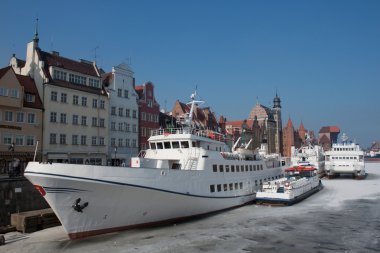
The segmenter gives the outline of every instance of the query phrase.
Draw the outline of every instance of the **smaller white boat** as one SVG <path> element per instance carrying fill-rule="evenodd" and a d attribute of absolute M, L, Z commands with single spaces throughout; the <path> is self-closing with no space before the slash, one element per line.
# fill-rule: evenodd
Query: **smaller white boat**
<path fill-rule="evenodd" d="M 256 194 L 256 203 L 258 204 L 291 205 L 300 201 L 306 198 L 322 189 L 322 184 L 317 172 L 316 168 L 312 166 L 295 166 L 285 170 L 285 177 L 279 179 L 266 182 L 262 185 L 262 189 Z"/>

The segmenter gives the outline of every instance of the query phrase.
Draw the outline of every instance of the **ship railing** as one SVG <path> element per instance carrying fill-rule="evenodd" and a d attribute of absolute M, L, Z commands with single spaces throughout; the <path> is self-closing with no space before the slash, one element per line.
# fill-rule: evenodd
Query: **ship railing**
<path fill-rule="evenodd" d="M 208 138 L 222 142 L 225 142 L 225 137 L 223 134 L 210 130 L 191 129 L 181 128 L 168 128 L 164 129 L 160 129 L 152 130 L 151 132 L 151 136 L 160 136 L 162 135 L 167 136 L 173 134 L 192 134 Z"/>

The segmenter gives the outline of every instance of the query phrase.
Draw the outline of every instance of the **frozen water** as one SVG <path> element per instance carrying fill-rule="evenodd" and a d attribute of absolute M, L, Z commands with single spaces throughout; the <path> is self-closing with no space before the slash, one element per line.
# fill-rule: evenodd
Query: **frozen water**
<path fill-rule="evenodd" d="M 293 206 L 287 207 L 275 207 L 250 205 L 202 218 L 177 224 L 152 228 L 133 230 L 98 236 L 74 241 L 70 241 L 61 227 L 56 227 L 30 234 L 29 238 L 0 247 L 0 252 L 15 253 L 25 252 L 29 253 L 66 252 L 81 252 L 85 253 L 110 252 L 154 253 L 165 252 L 173 253 L 218 252 L 293 252 L 380 252 L 380 163 L 365 164 L 368 175 L 365 180 L 356 180 L 349 178 L 339 178 L 331 180 L 323 180 L 324 189 L 305 200 Z"/>

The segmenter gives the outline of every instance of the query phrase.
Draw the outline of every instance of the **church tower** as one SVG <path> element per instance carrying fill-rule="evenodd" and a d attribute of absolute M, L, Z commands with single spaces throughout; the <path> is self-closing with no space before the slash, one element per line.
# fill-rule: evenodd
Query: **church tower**
<path fill-rule="evenodd" d="M 281 108 L 281 102 L 280 98 L 277 93 L 277 91 L 276 90 L 276 95 L 274 99 L 273 100 L 273 104 L 274 120 L 276 124 L 275 135 L 275 152 L 279 154 L 282 154 L 283 151 L 282 146 L 282 127 Z"/>

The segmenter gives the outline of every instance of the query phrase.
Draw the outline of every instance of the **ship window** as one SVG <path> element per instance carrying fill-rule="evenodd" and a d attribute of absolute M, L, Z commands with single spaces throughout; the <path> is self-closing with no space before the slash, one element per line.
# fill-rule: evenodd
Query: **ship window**
<path fill-rule="evenodd" d="M 217 187 L 217 191 L 220 192 L 221 190 L 221 184 L 218 184 Z"/>
<path fill-rule="evenodd" d="M 253 165 L 253 170 L 256 171 L 256 165 Z"/>
<path fill-rule="evenodd" d="M 152 149 L 156 149 L 156 143 L 150 143 L 151 150 Z"/>
<path fill-rule="evenodd" d="M 250 172 L 251 171 L 253 171 L 252 165 L 249 165 Z"/>
<path fill-rule="evenodd" d="M 217 165 L 215 163 L 213 166 L 213 172 L 217 172 Z"/>
<path fill-rule="evenodd" d="M 223 165 L 219 165 L 219 170 L 220 172 L 224 172 L 224 170 Z"/>
<path fill-rule="evenodd" d="M 244 165 L 241 165 L 241 172 L 244 172 Z"/>
<path fill-rule="evenodd" d="M 240 165 L 236 165 L 236 171 L 239 172 L 240 171 L 239 166 Z"/>
<path fill-rule="evenodd" d="M 163 149 L 163 144 L 161 142 L 157 142 L 157 149 Z"/>
<path fill-rule="evenodd" d="M 226 172 L 229 172 L 229 165 L 225 165 Z"/>
<path fill-rule="evenodd" d="M 196 144 L 196 142 L 194 140 L 192 143 L 192 147 L 197 147 Z"/>
<path fill-rule="evenodd" d="M 259 181 L 255 180 L 255 186 L 258 186 L 258 182 Z"/>
<path fill-rule="evenodd" d="M 228 189 L 227 184 L 224 184 L 223 187 L 224 191 L 227 191 Z"/>
<path fill-rule="evenodd" d="M 229 185 L 229 188 L 232 192 L 233 188 L 233 184 L 231 182 Z"/>
<path fill-rule="evenodd" d="M 261 170 L 263 170 L 263 165 L 261 163 L 260 168 L 261 166 Z"/>
<path fill-rule="evenodd" d="M 171 145 L 170 142 L 164 142 L 164 145 L 165 149 L 171 149 Z"/>
<path fill-rule="evenodd" d="M 189 143 L 186 141 L 181 141 L 181 147 L 185 149 L 185 148 L 189 148 Z"/>
<path fill-rule="evenodd" d="M 249 169 L 248 170 L 248 165 L 245 165 L 245 170 L 248 171 Z"/>
<path fill-rule="evenodd" d="M 231 165 L 231 172 L 235 172 L 235 166 L 233 165 Z"/>
<path fill-rule="evenodd" d="M 239 184 L 240 189 L 243 189 L 243 183 L 241 181 Z"/>
<path fill-rule="evenodd" d="M 210 192 L 215 192 L 215 185 L 210 185 Z"/>
<path fill-rule="evenodd" d="M 179 143 L 178 141 L 174 141 L 176 142 L 172 142 L 172 148 L 175 149 L 176 149 L 180 148 Z"/>
<path fill-rule="evenodd" d="M 262 179 L 260 179 L 260 185 L 262 185 Z"/>
<path fill-rule="evenodd" d="M 237 191 L 238 187 L 238 183 L 235 183 L 235 188 Z"/>

